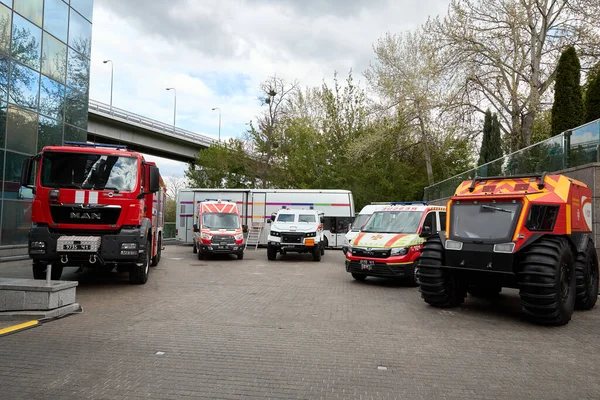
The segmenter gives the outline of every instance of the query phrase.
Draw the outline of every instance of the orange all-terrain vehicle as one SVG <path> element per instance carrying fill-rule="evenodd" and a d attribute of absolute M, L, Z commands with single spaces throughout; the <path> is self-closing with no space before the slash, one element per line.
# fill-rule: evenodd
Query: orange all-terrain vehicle
<path fill-rule="evenodd" d="M 464 302 L 467 292 L 475 296 L 492 297 L 498 295 L 503 287 L 519 288 L 522 309 L 536 324 L 563 325 L 569 322 L 574 308 L 586 310 L 595 306 L 598 293 L 598 261 L 592 233 L 592 192 L 585 184 L 562 175 L 543 175 L 477 178 L 463 182 L 447 204 L 446 231 L 428 237 L 420 256 L 418 279 L 422 298 L 431 305 L 438 307 L 454 307 Z"/>

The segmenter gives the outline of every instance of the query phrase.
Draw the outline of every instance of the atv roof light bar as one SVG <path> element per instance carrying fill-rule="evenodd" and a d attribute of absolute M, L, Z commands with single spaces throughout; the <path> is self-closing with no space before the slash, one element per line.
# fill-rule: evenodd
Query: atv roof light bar
<path fill-rule="evenodd" d="M 127 146 L 123 145 L 122 145 L 100 144 L 96 143 L 76 142 L 72 141 L 64 141 L 65 145 L 71 146 L 84 147 L 91 147 L 108 148 L 127 149 Z"/>
<path fill-rule="evenodd" d="M 545 171 L 540 174 L 535 173 L 529 174 L 523 174 L 508 176 L 500 176 L 480 177 L 476 176 L 473 180 L 469 188 L 469 192 L 473 192 L 475 188 L 476 183 L 480 181 L 489 180 L 500 180 L 504 179 L 525 178 L 541 178 L 538 184 L 538 189 L 542 190 L 545 186 L 544 182 L 547 173 Z"/>

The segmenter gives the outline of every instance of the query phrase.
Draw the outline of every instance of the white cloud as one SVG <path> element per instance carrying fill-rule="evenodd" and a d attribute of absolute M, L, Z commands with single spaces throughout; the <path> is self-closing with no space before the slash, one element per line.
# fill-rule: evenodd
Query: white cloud
<path fill-rule="evenodd" d="M 428 18 L 445 12 L 450 0 L 422 0 L 418 2 L 399 2 L 392 0 L 374 0 L 370 2 L 355 0 L 277 0 L 96 0 L 94 6 L 90 98 L 108 103 L 110 98 L 110 65 L 101 63 L 106 59 L 113 59 L 114 69 L 113 105 L 166 123 L 173 123 L 174 93 L 165 91 L 165 87 L 175 87 L 177 91 L 177 126 L 216 138 L 218 134 L 218 114 L 212 107 L 220 107 L 222 114 L 221 137 L 240 137 L 246 129 L 245 124 L 259 114 L 258 87 L 262 81 L 274 74 L 288 81 L 298 80 L 302 87 L 320 85 L 323 80 L 330 81 L 336 69 L 342 77 L 352 68 L 357 81 L 364 81 L 362 74 L 372 58 L 372 44 L 387 31 L 396 32 L 414 28 Z M 185 169 L 185 164 L 160 160 L 162 175 L 167 171 L 174 174 Z"/>

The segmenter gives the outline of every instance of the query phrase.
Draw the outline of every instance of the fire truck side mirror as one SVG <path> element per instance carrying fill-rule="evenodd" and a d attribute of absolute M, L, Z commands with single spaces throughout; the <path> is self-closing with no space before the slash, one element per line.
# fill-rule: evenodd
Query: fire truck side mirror
<path fill-rule="evenodd" d="M 148 192 L 153 193 L 158 192 L 160 189 L 160 177 L 159 168 L 155 166 L 151 165 L 149 167 L 149 173 Z"/>
<path fill-rule="evenodd" d="M 23 187 L 33 188 L 32 175 L 33 165 L 34 167 L 35 163 L 32 157 L 24 159 L 22 166 L 21 176 L 20 181 L 20 185 Z"/>

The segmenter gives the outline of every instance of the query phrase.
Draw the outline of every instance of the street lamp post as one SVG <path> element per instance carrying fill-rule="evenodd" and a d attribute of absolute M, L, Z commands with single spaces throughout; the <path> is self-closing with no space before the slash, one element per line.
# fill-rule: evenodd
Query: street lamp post
<path fill-rule="evenodd" d="M 220 141 L 221 124 L 221 112 L 220 108 L 216 107 L 211 109 L 214 111 L 214 110 L 218 110 L 219 114 L 219 124 L 218 137 L 219 143 Z"/>
<path fill-rule="evenodd" d="M 112 60 L 104 60 L 103 63 L 105 64 L 109 62 L 110 62 L 111 66 L 111 85 L 110 104 L 110 110 L 112 113 L 112 108 L 113 90 L 113 86 L 114 70 L 114 66 Z"/>
<path fill-rule="evenodd" d="M 173 129 L 175 132 L 176 120 L 176 89 L 174 88 L 166 88 L 167 91 L 172 90 L 174 91 L 174 116 Z"/>

